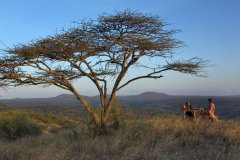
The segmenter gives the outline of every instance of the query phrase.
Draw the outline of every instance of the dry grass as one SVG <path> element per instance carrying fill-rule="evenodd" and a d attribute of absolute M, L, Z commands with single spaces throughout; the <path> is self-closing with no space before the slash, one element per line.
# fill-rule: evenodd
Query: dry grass
<path fill-rule="evenodd" d="M 56 114 L 48 113 L 35 112 L 31 110 L 21 109 L 11 108 L 0 112 L 0 121 L 6 120 L 9 121 L 17 118 L 20 119 L 25 119 L 34 123 L 35 124 L 39 125 L 44 133 L 49 133 L 54 131 L 55 130 L 59 130 L 63 128 L 69 127 L 76 126 L 80 125 L 81 121 L 78 119 L 70 117 L 72 118 L 70 118 L 66 116 Z"/>
<path fill-rule="evenodd" d="M 116 131 L 110 129 L 108 134 L 102 135 L 94 136 L 92 131 L 85 127 L 81 127 L 75 130 L 63 130 L 59 133 L 34 137 L 27 137 L 13 142 L 1 141 L 0 144 L 0 159 L 5 160 L 26 160 L 30 159 L 35 160 L 75 160 L 98 159 L 111 160 L 115 159 L 124 160 L 140 160 L 144 159 L 149 160 L 153 159 L 168 160 L 174 159 L 185 160 L 192 160 L 196 159 L 203 160 L 209 159 L 212 160 L 237 160 L 240 156 L 240 121 L 231 121 L 231 120 L 214 123 L 207 121 L 202 121 L 198 120 L 194 121 L 184 121 L 180 117 L 172 115 L 170 116 L 152 117 L 146 117 L 135 119 L 129 119 L 124 121 L 120 129 Z"/>

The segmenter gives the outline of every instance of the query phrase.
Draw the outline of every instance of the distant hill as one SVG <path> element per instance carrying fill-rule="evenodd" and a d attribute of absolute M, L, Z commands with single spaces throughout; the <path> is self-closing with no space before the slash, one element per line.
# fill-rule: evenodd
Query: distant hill
<path fill-rule="evenodd" d="M 207 102 L 208 96 L 189 96 L 169 95 L 162 93 L 149 92 L 145 92 L 138 95 L 118 96 L 117 99 L 121 106 L 126 107 L 137 109 L 143 113 L 145 109 L 152 112 L 162 110 L 160 111 L 173 112 L 179 112 L 179 105 L 185 103 L 185 101 L 190 101 L 194 107 L 207 107 Z M 77 106 L 81 106 L 81 103 L 76 99 L 74 95 L 68 94 L 62 94 L 56 97 L 46 98 L 27 98 L 5 99 L 1 99 L 0 106 L 7 105 L 7 106 L 26 107 L 43 107 L 49 106 L 53 107 Z M 211 96 L 216 104 L 217 109 L 216 111 L 218 115 L 225 117 L 240 117 L 240 96 Z M 91 104 L 97 106 L 100 102 L 98 96 L 84 96 Z"/>

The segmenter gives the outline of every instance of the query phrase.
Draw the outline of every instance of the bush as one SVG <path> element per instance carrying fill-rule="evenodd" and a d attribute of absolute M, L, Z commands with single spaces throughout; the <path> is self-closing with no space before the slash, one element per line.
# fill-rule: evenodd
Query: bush
<path fill-rule="evenodd" d="M 4 138 L 8 140 L 15 140 L 15 139 L 27 136 L 34 136 L 39 135 L 42 131 L 41 127 L 35 122 L 30 119 L 26 114 L 15 112 L 7 112 L 9 113 L 1 114 L 0 117 L 0 138 Z"/>

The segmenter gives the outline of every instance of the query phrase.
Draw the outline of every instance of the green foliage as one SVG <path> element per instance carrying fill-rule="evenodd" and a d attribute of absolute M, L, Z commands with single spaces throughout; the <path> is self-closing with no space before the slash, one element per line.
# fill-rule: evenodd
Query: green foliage
<path fill-rule="evenodd" d="M 42 129 L 40 125 L 30 119 L 26 114 L 19 112 L 10 111 L 2 114 L 1 112 L 0 117 L 0 137 L 3 138 L 10 140 L 14 140 L 25 136 L 34 136 L 39 135 L 42 131 Z"/>

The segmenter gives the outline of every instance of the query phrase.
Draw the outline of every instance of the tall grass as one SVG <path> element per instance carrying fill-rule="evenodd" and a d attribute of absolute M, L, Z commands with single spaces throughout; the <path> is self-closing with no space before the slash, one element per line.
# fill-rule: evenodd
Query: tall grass
<path fill-rule="evenodd" d="M 72 119 L 59 115 L 55 115 L 48 113 L 38 113 L 27 111 L 20 109 L 8 109 L 10 110 L 0 112 L 0 137 L 1 139 L 14 140 L 22 137 L 31 136 L 36 136 L 42 133 L 47 133 L 62 129 L 68 127 L 75 126 L 79 124 L 79 121 Z"/>
<path fill-rule="evenodd" d="M 130 160 L 134 159 L 139 160 L 144 159 L 149 160 L 154 159 L 167 160 L 171 159 L 188 160 L 200 159 L 238 160 L 240 156 L 240 121 L 231 121 L 231 120 L 214 123 L 210 121 L 202 120 L 188 121 L 174 115 L 168 115 L 170 116 L 152 117 L 146 117 L 126 119 L 122 121 L 118 130 L 116 130 L 109 128 L 108 134 L 100 135 L 96 135 L 84 125 L 75 129 L 64 129 L 60 132 L 53 134 L 44 135 L 36 137 L 28 137 L 17 140 L 13 142 L 0 141 L 0 159 L 5 160 L 25 160 L 29 159 L 38 160 L 72 160 L 99 159 L 110 160 L 115 159 L 126 160 Z"/>

